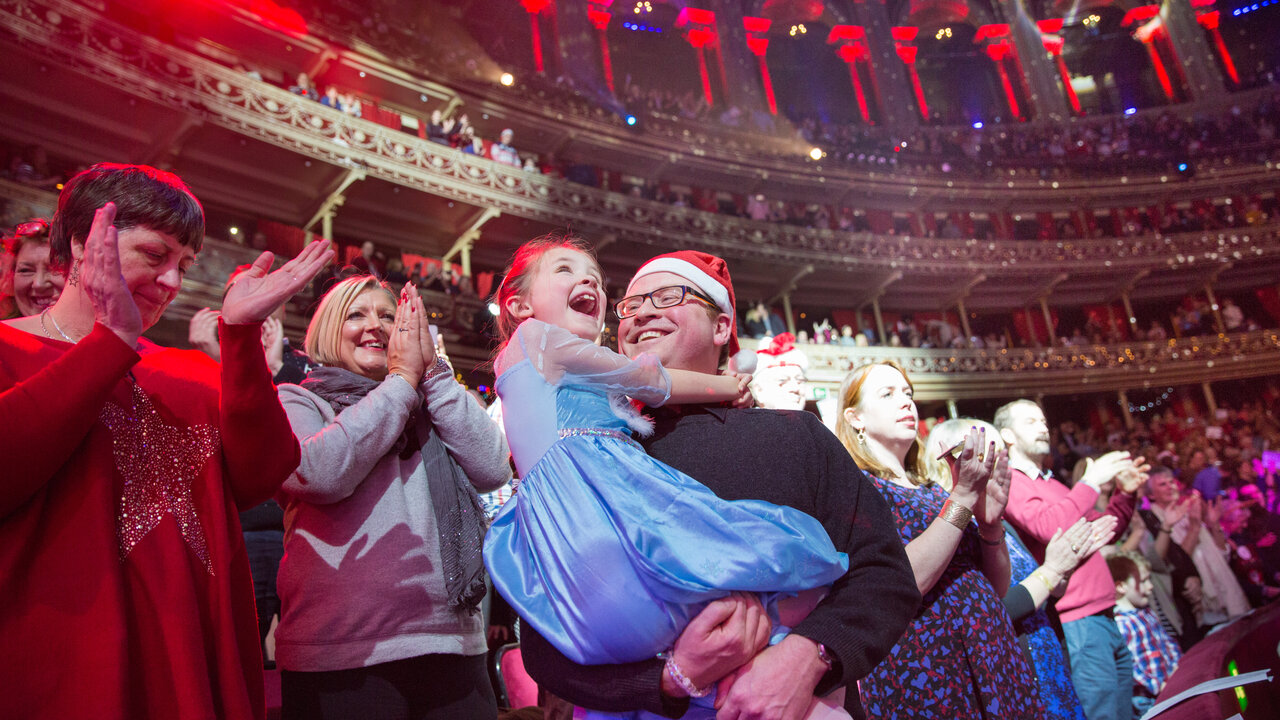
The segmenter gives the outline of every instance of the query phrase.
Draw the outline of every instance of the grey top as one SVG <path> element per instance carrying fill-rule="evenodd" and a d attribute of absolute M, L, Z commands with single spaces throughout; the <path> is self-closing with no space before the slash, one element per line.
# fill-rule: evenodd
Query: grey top
<path fill-rule="evenodd" d="M 478 655 L 487 651 L 480 615 L 448 608 L 436 522 L 428 487 L 428 473 L 446 471 L 444 453 L 414 454 L 404 460 L 391 450 L 415 406 L 422 404 L 417 434 L 424 439 L 434 432 L 479 492 L 494 490 L 510 479 L 507 446 L 501 432 L 464 388 L 447 374 L 430 378 L 417 389 L 393 373 L 368 395 L 336 416 L 327 401 L 297 385 L 281 385 L 277 391 L 302 449 L 300 466 L 282 487 L 278 498 L 285 511 L 285 556 L 280 565 L 277 585 L 283 608 L 276 636 L 279 667 L 294 671 L 325 671 L 361 667 L 428 654 Z"/>

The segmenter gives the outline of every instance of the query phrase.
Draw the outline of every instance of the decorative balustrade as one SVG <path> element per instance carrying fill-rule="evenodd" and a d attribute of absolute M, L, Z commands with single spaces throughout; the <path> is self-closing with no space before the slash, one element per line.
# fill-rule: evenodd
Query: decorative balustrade
<path fill-rule="evenodd" d="M 588 235 L 616 237 L 665 249 L 697 247 L 729 257 L 783 260 L 854 269 L 880 268 L 930 274 L 948 274 L 973 270 L 989 275 L 1059 272 L 1065 263 L 1087 263 L 1101 272 L 1159 265 L 1208 264 L 1280 253 L 1280 224 L 1265 227 L 1130 238 L 1048 242 L 944 240 L 805 229 L 681 208 L 588 187 L 511 168 L 335 111 L 105 20 L 88 8 L 63 0 L 0 0 L 0 31 L 46 58 L 65 64 L 123 90 L 245 134 L 339 166 L 358 166 L 384 180 L 463 202 L 495 208 L 512 215 L 557 224 L 571 223 Z"/>
<path fill-rule="evenodd" d="M 848 371 L 862 364 L 889 359 L 901 364 L 912 378 L 918 400 L 971 399 L 1101 392 L 1248 378 L 1280 373 L 1280 330 L 1262 331 L 1110 345 L 1039 348 L 970 349 L 951 350 L 886 347 L 867 347 L 807 344 L 800 347 L 809 356 L 809 382 L 834 394 Z"/>

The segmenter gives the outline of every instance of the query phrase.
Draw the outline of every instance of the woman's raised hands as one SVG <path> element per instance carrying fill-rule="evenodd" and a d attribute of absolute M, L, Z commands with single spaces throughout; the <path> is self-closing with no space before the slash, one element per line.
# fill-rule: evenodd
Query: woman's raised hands
<path fill-rule="evenodd" d="M 133 346 L 143 331 L 141 315 L 121 271 L 117 230 L 113 223 L 116 215 L 115 203 L 108 202 L 96 211 L 84 248 L 78 279 L 94 308 L 95 320 L 113 331 L 128 345 Z"/>
<path fill-rule="evenodd" d="M 228 289 L 222 305 L 222 320 L 229 324 L 249 324 L 262 322 L 311 281 L 319 271 L 333 259 L 334 253 L 328 241 L 321 239 L 309 244 L 295 257 L 273 272 L 269 272 L 274 256 L 270 251 L 262 253 L 249 269 L 235 278 Z"/>

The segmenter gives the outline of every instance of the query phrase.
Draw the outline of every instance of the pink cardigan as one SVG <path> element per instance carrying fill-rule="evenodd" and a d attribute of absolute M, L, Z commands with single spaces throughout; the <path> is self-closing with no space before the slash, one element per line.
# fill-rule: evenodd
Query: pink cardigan
<path fill-rule="evenodd" d="M 1102 516 L 1094 508 L 1099 493 L 1085 483 L 1078 483 L 1070 490 L 1059 481 L 1051 479 L 1033 479 L 1020 470 L 1013 469 L 1006 516 L 1019 532 L 1024 542 L 1039 562 L 1043 562 L 1046 544 L 1058 528 L 1067 528 L 1081 517 L 1092 520 Z M 1115 587 L 1105 560 L 1100 553 L 1095 553 L 1076 570 L 1069 581 L 1065 594 L 1055 604 L 1063 624 L 1113 607 L 1115 603 Z M 1123 533 L 1134 511 L 1135 499 L 1133 495 L 1115 491 L 1112 495 L 1105 512 L 1118 518 L 1117 536 Z"/>

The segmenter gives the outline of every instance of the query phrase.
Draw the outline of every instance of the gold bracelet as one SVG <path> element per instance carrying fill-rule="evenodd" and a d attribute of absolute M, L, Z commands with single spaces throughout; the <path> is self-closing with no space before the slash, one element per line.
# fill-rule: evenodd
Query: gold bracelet
<path fill-rule="evenodd" d="M 1002 527 L 999 534 L 995 540 L 989 540 L 984 536 L 982 534 L 980 528 L 979 538 L 982 543 L 989 546 L 996 547 L 1004 545 L 1006 536 Z"/>
<path fill-rule="evenodd" d="M 1056 588 L 1055 584 L 1050 583 L 1048 579 L 1041 573 L 1041 568 L 1036 568 L 1031 574 L 1031 576 L 1035 577 L 1043 583 L 1050 594 L 1054 592 Z"/>
<path fill-rule="evenodd" d="M 945 521 L 962 531 L 966 529 L 973 517 L 973 511 L 949 498 L 945 503 L 939 515 Z"/>

